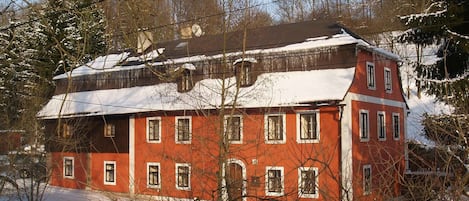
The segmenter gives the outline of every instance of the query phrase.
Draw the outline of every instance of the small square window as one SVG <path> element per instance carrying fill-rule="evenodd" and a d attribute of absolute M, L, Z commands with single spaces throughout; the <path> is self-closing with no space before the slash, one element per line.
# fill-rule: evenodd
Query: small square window
<path fill-rule="evenodd" d="M 158 163 L 147 163 L 147 184 L 148 188 L 160 188 L 160 164 Z"/>
<path fill-rule="evenodd" d="M 385 68 L 384 71 L 384 77 L 385 87 L 385 91 L 388 93 L 392 93 L 392 77 L 391 70 L 389 68 Z"/>
<path fill-rule="evenodd" d="M 270 166 L 266 167 L 266 195 L 269 196 L 282 196 L 284 193 L 284 171 L 283 167 L 268 167 Z"/>
<path fill-rule="evenodd" d="M 104 136 L 107 137 L 115 137 L 115 124 L 107 123 L 104 126 Z"/>
<path fill-rule="evenodd" d="M 299 170 L 299 187 L 298 194 L 299 192 L 299 197 L 306 198 L 318 198 L 319 193 L 318 192 L 318 168 L 310 167 L 300 167 Z"/>
<path fill-rule="evenodd" d="M 183 144 L 187 144 L 191 143 L 191 118 L 189 117 L 176 117 L 176 143 Z"/>
<path fill-rule="evenodd" d="M 114 161 L 105 161 L 104 164 L 104 184 L 109 185 L 116 185 L 116 162 Z"/>
<path fill-rule="evenodd" d="M 234 143 L 237 144 L 242 143 L 242 116 L 236 115 L 232 115 L 234 116 L 225 116 L 225 133 L 227 137 L 228 141 L 230 141 L 230 143 Z"/>
<path fill-rule="evenodd" d="M 367 85 L 369 89 L 376 89 L 375 82 L 375 67 L 373 63 L 369 62 L 366 63 L 367 80 Z"/>
<path fill-rule="evenodd" d="M 72 157 L 64 157 L 63 162 L 63 174 L 64 178 L 74 179 L 74 158 Z"/>
<path fill-rule="evenodd" d="M 319 142 L 319 113 L 315 112 L 304 112 L 297 114 L 297 142 L 300 143 L 315 143 Z"/>
<path fill-rule="evenodd" d="M 152 143 L 160 143 L 161 141 L 160 130 L 161 132 L 161 119 L 158 117 L 154 117 L 150 118 L 147 118 L 147 142 Z"/>
<path fill-rule="evenodd" d="M 395 140 L 399 140 L 400 136 L 400 117 L 399 113 L 393 113 L 392 117 L 393 119 L 393 136 Z"/>
<path fill-rule="evenodd" d="M 176 164 L 176 188 L 180 190 L 190 190 L 190 165 L 188 164 Z"/>
<path fill-rule="evenodd" d="M 285 115 L 283 114 L 270 114 L 265 116 L 265 135 L 266 143 L 269 144 L 273 144 L 284 143 L 286 142 L 285 121 Z"/>
<path fill-rule="evenodd" d="M 372 190 L 372 176 L 371 165 L 364 165 L 363 168 L 363 191 L 364 195 L 368 195 L 371 194 Z"/>
<path fill-rule="evenodd" d="M 382 141 L 386 140 L 386 129 L 385 116 L 385 112 L 381 111 L 377 113 L 377 125 L 378 139 Z"/>
<path fill-rule="evenodd" d="M 368 141 L 369 139 L 369 112 L 366 110 L 360 110 L 359 118 L 360 128 L 360 140 L 363 141 Z"/>

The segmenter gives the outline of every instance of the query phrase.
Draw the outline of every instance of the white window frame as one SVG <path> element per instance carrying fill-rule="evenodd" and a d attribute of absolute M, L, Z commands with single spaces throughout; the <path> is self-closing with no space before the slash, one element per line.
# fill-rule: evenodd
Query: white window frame
<path fill-rule="evenodd" d="M 266 196 L 282 196 L 284 195 L 285 187 L 284 182 L 285 178 L 284 171 L 284 167 L 276 166 L 268 166 L 266 167 L 265 176 L 265 192 Z M 269 189 L 269 170 L 279 170 L 281 175 L 281 191 L 279 192 L 270 192 Z"/>
<path fill-rule="evenodd" d="M 301 198 L 318 198 L 319 196 L 319 185 L 318 180 L 319 182 L 318 168 L 316 167 L 299 167 L 298 170 L 298 196 Z M 302 176 L 302 171 L 314 171 L 315 175 L 315 179 L 314 177 L 315 183 L 315 193 L 306 193 L 302 192 L 303 181 Z"/>
<path fill-rule="evenodd" d="M 285 144 L 286 142 L 286 117 L 285 113 L 273 113 L 269 114 L 265 114 L 264 117 L 264 129 L 265 143 L 268 144 Z M 280 140 L 270 140 L 269 137 L 269 122 L 268 124 L 269 118 L 269 117 L 274 116 L 281 117 L 282 123 L 282 139 Z"/>
<path fill-rule="evenodd" d="M 74 179 L 74 172 L 75 168 L 74 161 L 74 157 L 64 157 L 63 160 L 63 177 L 69 179 Z M 71 161 L 71 175 L 66 175 L 66 161 L 69 160 Z"/>
<path fill-rule="evenodd" d="M 386 67 L 384 69 L 384 83 L 385 91 L 388 93 L 392 93 L 392 72 L 390 68 Z M 389 78 L 388 76 L 389 74 Z"/>
<path fill-rule="evenodd" d="M 241 139 L 237 140 L 231 140 L 227 137 L 230 143 L 233 144 L 242 144 L 243 140 L 243 116 L 241 115 L 225 115 L 224 118 L 224 129 L 225 129 L 224 133 L 227 134 L 228 134 L 228 130 L 227 119 L 230 118 L 235 117 L 233 118 L 238 118 L 240 119 L 239 130 L 240 133 L 238 134 L 240 135 L 239 138 Z"/>
<path fill-rule="evenodd" d="M 147 117 L 146 120 L 146 139 L 147 143 L 161 143 L 162 136 L 161 131 L 161 123 L 162 125 L 161 117 Z M 154 140 L 150 139 L 150 121 L 154 121 L 155 120 L 159 121 L 158 128 L 159 136 L 158 140 Z"/>
<path fill-rule="evenodd" d="M 187 191 L 191 190 L 191 165 L 188 163 L 176 163 L 175 168 L 175 183 L 176 189 L 180 190 L 184 190 Z M 188 181 L 188 185 L 187 187 L 179 186 L 179 181 L 178 177 L 179 173 L 179 167 L 188 167 L 188 178 L 187 176 Z"/>
<path fill-rule="evenodd" d="M 368 142 L 370 139 L 370 117 L 369 112 L 370 111 L 361 109 L 359 112 L 359 134 L 360 142 Z M 363 126 L 363 121 L 362 114 L 365 114 L 366 113 L 367 118 L 366 127 L 367 125 L 366 131 L 366 133 L 367 135 L 365 139 L 362 134 L 364 129 Z"/>
<path fill-rule="evenodd" d="M 369 165 L 365 165 L 364 164 L 362 173 L 363 179 L 363 195 L 370 195 L 372 192 L 372 170 L 371 165 L 367 164 Z M 369 189 L 366 189 L 366 183 L 368 182 L 365 176 L 365 173 L 366 169 L 369 169 L 370 174 L 369 183 Z"/>
<path fill-rule="evenodd" d="M 154 162 L 148 162 L 147 165 L 147 188 L 161 188 L 161 168 L 160 163 Z M 157 174 L 158 180 L 158 184 L 150 184 L 150 166 L 157 166 L 158 168 L 158 176 Z"/>
<path fill-rule="evenodd" d="M 392 113 L 392 130 L 393 130 L 392 132 L 394 140 L 399 140 L 401 135 L 401 131 L 400 114 L 398 113 Z M 397 126 L 395 120 L 395 119 L 397 116 Z M 396 135 L 396 125 L 397 127 L 397 138 Z"/>
<path fill-rule="evenodd" d="M 191 144 L 192 138 L 192 117 L 190 116 L 179 116 L 175 117 L 175 143 L 178 144 Z M 182 141 L 178 140 L 178 121 L 182 119 L 188 119 L 189 121 L 189 140 L 185 141 Z"/>
<path fill-rule="evenodd" d="M 386 123 L 386 115 L 384 111 L 378 111 L 377 114 L 377 136 L 379 141 L 385 141 L 386 139 L 387 132 Z M 382 123 L 380 117 L 382 114 Z M 381 134 L 383 134 L 383 137 L 381 137 Z"/>
<path fill-rule="evenodd" d="M 104 184 L 107 185 L 116 185 L 117 177 L 116 179 L 116 174 L 117 170 L 116 161 L 104 161 L 103 172 L 104 170 L 103 178 Z M 113 165 L 114 169 L 113 167 L 113 175 L 114 181 L 107 181 L 107 176 L 106 178 L 107 172 L 106 165 L 107 165 L 109 164 Z"/>
<path fill-rule="evenodd" d="M 113 123 L 105 123 L 104 126 L 104 137 L 110 138 L 115 137 L 115 124 Z"/>
<path fill-rule="evenodd" d="M 296 115 L 296 119 L 297 137 L 297 143 L 319 143 L 320 139 L 320 114 L 318 110 L 314 110 L 312 111 L 302 111 L 297 113 Z M 315 115 L 316 117 L 316 134 L 317 138 L 315 139 L 301 139 L 302 131 L 303 130 L 301 127 L 301 116 L 304 115 Z"/>
<path fill-rule="evenodd" d="M 374 63 L 370 62 L 366 62 L 366 69 L 367 85 L 368 89 L 375 90 L 376 90 L 376 69 Z M 370 66 L 371 68 L 371 69 L 369 68 Z M 372 72 L 369 71 L 372 70 Z"/>

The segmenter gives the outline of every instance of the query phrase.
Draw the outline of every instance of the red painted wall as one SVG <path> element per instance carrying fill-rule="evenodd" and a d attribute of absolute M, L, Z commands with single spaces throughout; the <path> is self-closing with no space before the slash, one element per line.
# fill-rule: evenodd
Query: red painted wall
<path fill-rule="evenodd" d="M 72 188 L 83 189 L 87 186 L 86 178 L 88 162 L 86 154 L 76 153 L 69 153 L 67 152 L 59 153 L 49 153 L 49 165 L 47 166 L 51 168 L 51 175 L 49 183 L 54 186 L 60 186 L 68 188 Z M 63 161 L 64 157 L 74 157 L 74 178 L 64 178 L 63 167 Z"/>
<path fill-rule="evenodd" d="M 115 153 L 93 153 L 91 157 L 91 187 L 94 189 L 109 191 L 118 192 L 129 192 L 129 158 L 127 153 L 123 154 Z M 116 185 L 110 185 L 104 184 L 104 161 L 115 161 L 116 181 Z"/>

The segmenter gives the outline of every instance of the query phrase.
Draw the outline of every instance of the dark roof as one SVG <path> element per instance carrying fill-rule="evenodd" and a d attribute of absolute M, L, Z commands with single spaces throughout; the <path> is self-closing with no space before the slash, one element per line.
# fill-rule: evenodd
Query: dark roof
<path fill-rule="evenodd" d="M 347 29 L 336 22 L 330 21 L 322 20 L 320 21 L 307 21 L 296 23 L 250 29 L 246 31 L 246 50 L 273 48 L 306 41 L 306 39 L 316 37 L 331 36 L 337 34 L 342 33 L 342 29 Z M 237 31 L 224 34 L 212 35 L 208 35 L 187 39 L 182 39 L 174 41 L 164 42 L 155 45 L 149 48 L 150 49 L 165 48 L 164 53 L 165 58 L 160 59 L 170 59 L 198 55 L 207 55 L 207 56 L 219 54 L 223 52 L 224 49 L 226 53 L 242 51 L 244 31 Z M 354 36 L 354 37 L 359 38 L 348 30 L 346 31 Z M 225 48 L 222 47 L 225 41 Z"/>

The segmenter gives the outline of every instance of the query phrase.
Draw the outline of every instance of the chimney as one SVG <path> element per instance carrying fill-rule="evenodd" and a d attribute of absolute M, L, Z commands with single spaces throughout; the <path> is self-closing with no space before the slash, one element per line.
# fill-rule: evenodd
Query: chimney
<path fill-rule="evenodd" d="M 182 39 L 188 39 L 192 37 L 192 30 L 190 26 L 183 26 L 180 31 L 181 40 Z"/>
<path fill-rule="evenodd" d="M 149 31 L 139 31 L 138 34 L 137 49 L 137 53 L 142 53 L 148 48 L 152 45 L 153 41 L 153 36 L 151 32 Z"/>

